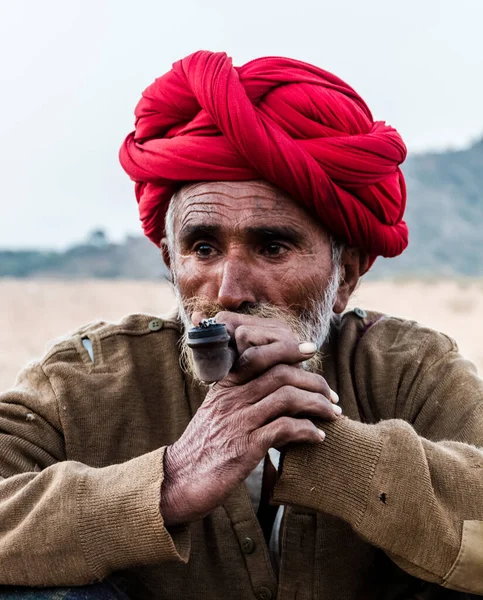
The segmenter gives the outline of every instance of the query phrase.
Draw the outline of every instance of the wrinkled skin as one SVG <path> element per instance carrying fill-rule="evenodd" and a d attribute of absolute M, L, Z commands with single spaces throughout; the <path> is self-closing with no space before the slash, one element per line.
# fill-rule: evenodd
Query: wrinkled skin
<path fill-rule="evenodd" d="M 330 238 L 326 231 L 302 208 L 284 193 L 265 181 L 245 182 L 205 182 L 184 187 L 177 198 L 178 208 L 174 224 L 175 253 L 170 257 L 165 240 L 162 245 L 164 259 L 173 274 L 183 297 L 203 296 L 222 305 L 226 311 L 217 314 L 217 321 L 224 323 L 236 343 L 239 359 L 230 373 L 210 389 L 202 405 L 179 440 L 167 448 L 165 456 L 165 476 L 161 498 L 161 512 L 167 526 L 189 522 L 204 516 L 220 505 L 229 493 L 250 474 L 271 447 L 280 448 L 291 442 L 321 443 L 325 434 L 313 424 L 309 417 L 327 421 L 338 418 L 342 410 L 336 405 L 337 399 L 322 376 L 299 369 L 300 363 L 314 354 L 316 349 L 310 340 L 299 340 L 283 322 L 236 313 L 249 304 L 270 303 L 295 312 L 307 306 L 307 299 L 324 292 L 332 271 Z M 339 314 L 343 311 L 364 267 L 365 257 L 356 249 L 346 249 L 342 261 L 342 277 L 333 311 Z M 195 325 L 204 315 L 192 314 Z"/>

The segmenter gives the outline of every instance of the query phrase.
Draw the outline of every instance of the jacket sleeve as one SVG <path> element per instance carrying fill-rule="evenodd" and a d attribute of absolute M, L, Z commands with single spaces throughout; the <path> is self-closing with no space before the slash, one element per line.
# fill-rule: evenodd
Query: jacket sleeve
<path fill-rule="evenodd" d="M 0 395 L 0 585 L 48 586 L 83 585 L 102 578 L 115 570 L 170 560 L 186 562 L 189 550 L 188 532 L 180 532 L 172 537 L 164 526 L 160 510 L 160 494 L 163 478 L 163 447 L 123 463 L 101 468 L 95 468 L 66 459 L 59 407 L 53 389 L 40 364 L 32 365 L 21 374 L 14 388 Z"/>
<path fill-rule="evenodd" d="M 274 496 L 275 502 L 300 505 L 331 514 L 348 522 L 358 534 L 373 545 L 382 549 L 403 569 L 416 577 L 455 590 L 483 595 L 483 381 L 477 375 L 474 366 L 460 356 L 454 343 L 444 336 L 435 333 L 431 343 L 430 360 L 420 358 L 407 371 L 413 373 L 409 383 L 403 372 L 397 386 L 405 398 L 397 415 L 374 424 L 366 424 L 342 418 L 335 422 L 321 425 L 326 432 L 326 440 L 320 445 L 300 445 L 287 450 Z"/>

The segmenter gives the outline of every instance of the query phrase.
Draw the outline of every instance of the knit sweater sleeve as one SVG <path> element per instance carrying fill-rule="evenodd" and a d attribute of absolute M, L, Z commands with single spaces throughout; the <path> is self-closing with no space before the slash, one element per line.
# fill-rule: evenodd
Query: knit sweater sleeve
<path fill-rule="evenodd" d="M 387 385 L 386 389 L 397 389 L 400 397 L 385 404 L 393 409 L 393 418 L 385 418 L 374 424 L 361 423 L 345 418 L 321 426 L 326 432 L 326 440 L 320 445 L 299 445 L 286 451 L 280 478 L 273 497 L 278 503 L 299 505 L 331 514 L 348 522 L 360 536 L 373 545 L 382 549 L 405 571 L 421 579 L 455 590 L 483 595 L 483 380 L 477 376 L 475 368 L 460 356 L 454 344 L 444 336 L 433 333 L 425 344 L 426 351 L 413 358 L 410 368 L 403 360 L 399 367 L 396 385 Z M 371 403 L 383 402 L 384 386 L 379 384 Z M 392 375 L 386 371 L 386 376 L 395 378 L 394 364 Z M 384 372 L 383 357 L 378 367 Z M 371 377 L 371 369 L 366 368 L 366 376 Z M 358 365 L 360 378 L 364 369 Z"/>
<path fill-rule="evenodd" d="M 0 395 L 0 585 L 42 586 L 81 585 L 103 578 L 115 570 L 173 560 L 186 562 L 189 550 L 189 537 L 185 530 L 171 536 L 164 526 L 160 510 L 160 495 L 163 479 L 163 447 L 120 464 L 97 468 L 66 459 L 62 423 L 56 398 L 51 385 L 40 364 L 33 364 L 22 373 L 13 389 Z"/>

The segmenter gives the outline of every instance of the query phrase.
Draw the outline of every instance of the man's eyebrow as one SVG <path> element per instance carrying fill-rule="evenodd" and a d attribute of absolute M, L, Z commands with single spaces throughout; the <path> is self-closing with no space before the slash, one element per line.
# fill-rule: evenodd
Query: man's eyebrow
<path fill-rule="evenodd" d="M 189 241 L 201 237 L 213 237 L 217 236 L 220 232 L 221 228 L 219 225 L 197 224 L 189 224 L 182 227 L 179 234 L 181 241 Z"/>
<path fill-rule="evenodd" d="M 295 244 L 301 244 L 305 238 L 303 232 L 291 226 L 275 225 L 248 227 L 246 230 L 249 235 L 261 239 L 280 239 L 289 241 Z"/>
<path fill-rule="evenodd" d="M 302 244 L 305 239 L 303 232 L 294 227 L 281 225 L 268 225 L 260 225 L 243 228 L 242 233 L 258 241 L 261 241 L 273 239 L 284 240 L 297 245 Z M 216 238 L 220 236 L 222 229 L 221 225 L 201 224 L 188 224 L 182 227 L 179 234 L 180 241 L 185 244 L 190 244 L 198 239 L 203 237 L 210 238 Z"/>

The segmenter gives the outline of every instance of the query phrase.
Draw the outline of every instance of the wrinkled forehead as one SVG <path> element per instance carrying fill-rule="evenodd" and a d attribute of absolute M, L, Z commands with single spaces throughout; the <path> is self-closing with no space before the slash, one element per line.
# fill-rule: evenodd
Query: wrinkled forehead
<path fill-rule="evenodd" d="M 285 223 L 302 227 L 312 227 L 322 229 L 311 214 L 284 191 L 270 183 L 263 180 L 236 182 L 204 182 L 184 185 L 173 198 L 175 217 L 174 229 L 177 234 L 184 227 L 196 224 L 211 225 L 215 223 L 229 227 L 240 227 L 251 221 L 262 221 L 269 223 L 275 220 L 279 223 Z"/>

